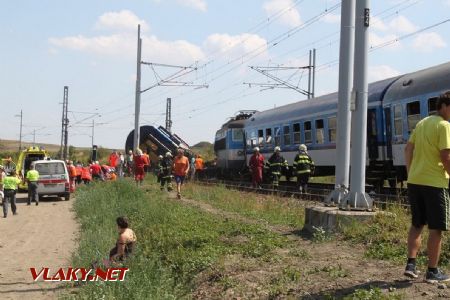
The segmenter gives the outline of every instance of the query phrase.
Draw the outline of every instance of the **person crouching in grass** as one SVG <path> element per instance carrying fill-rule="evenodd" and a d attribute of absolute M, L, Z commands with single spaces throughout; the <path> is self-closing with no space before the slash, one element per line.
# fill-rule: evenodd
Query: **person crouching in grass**
<path fill-rule="evenodd" d="M 132 254 L 136 243 L 137 242 L 137 238 L 133 230 L 129 226 L 129 222 L 127 218 L 123 216 L 119 216 L 116 220 L 119 235 L 115 247 L 110 250 L 109 256 L 109 260 L 104 264 L 107 266 L 118 262 L 122 262 Z"/>

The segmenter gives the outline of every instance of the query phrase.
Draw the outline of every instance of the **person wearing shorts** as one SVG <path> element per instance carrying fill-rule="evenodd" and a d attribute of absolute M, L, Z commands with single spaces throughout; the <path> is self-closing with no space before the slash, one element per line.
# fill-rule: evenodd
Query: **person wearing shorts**
<path fill-rule="evenodd" d="M 450 114 L 450 91 L 439 96 L 436 104 L 437 114 L 427 117 L 419 122 L 412 133 L 405 149 L 405 158 L 408 175 L 408 198 L 411 206 L 412 222 L 408 236 L 408 259 L 404 275 L 413 278 L 418 278 L 416 267 L 416 257 L 421 245 L 421 236 L 424 225 L 428 226 L 429 234 L 427 246 L 428 262 L 428 268 L 424 279 L 430 283 L 444 282 L 450 280 L 450 277 L 437 269 L 441 247 L 442 232 L 450 229 L 450 199 L 448 190 L 450 167 Z"/>
<path fill-rule="evenodd" d="M 184 150 L 180 148 L 180 149 L 177 150 L 177 156 L 174 158 L 173 163 L 173 169 L 177 186 L 177 198 L 181 200 L 181 188 L 188 173 L 190 168 L 189 159 L 185 156 L 184 155 Z"/>

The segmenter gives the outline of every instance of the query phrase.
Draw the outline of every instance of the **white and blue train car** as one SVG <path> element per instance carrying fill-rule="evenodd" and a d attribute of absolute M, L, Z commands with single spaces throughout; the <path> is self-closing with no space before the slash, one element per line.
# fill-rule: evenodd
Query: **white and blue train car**
<path fill-rule="evenodd" d="M 435 114 L 437 97 L 441 94 L 450 90 L 450 63 L 446 63 L 431 68 L 404 75 L 394 82 L 385 95 L 383 101 L 383 105 L 386 131 L 385 132 L 387 144 L 386 145 L 385 160 L 392 162 L 398 180 L 406 180 L 406 171 L 404 154 L 404 150 L 407 142 L 412 131 L 420 120 L 430 115 Z"/>
<path fill-rule="evenodd" d="M 280 146 L 283 154 L 291 167 L 300 144 L 305 144 L 316 165 L 316 176 L 335 175 L 336 154 L 337 110 L 338 99 L 337 92 L 312 99 L 302 101 L 249 115 L 239 120 L 234 119 L 223 126 L 216 136 L 217 153 L 221 153 L 218 164 L 223 168 L 242 168 L 243 163 L 247 165 L 254 147 L 258 146 L 265 157 L 269 158 L 275 146 Z M 394 187 L 397 182 L 406 180 L 406 172 L 404 156 L 404 149 L 410 134 L 419 120 L 436 112 L 436 103 L 438 95 L 450 90 L 450 62 L 437 66 L 369 84 L 367 123 L 367 166 L 366 181 L 381 186 L 386 179 Z"/>
<path fill-rule="evenodd" d="M 334 175 L 334 167 L 337 159 L 336 155 L 337 109 L 338 97 L 337 92 L 312 99 L 302 101 L 257 113 L 246 121 L 245 126 L 247 161 L 250 156 L 253 148 L 257 146 L 261 149 L 261 153 L 267 158 L 272 154 L 275 146 L 280 146 L 283 155 L 291 167 L 300 144 L 305 144 L 316 165 L 316 176 Z M 381 101 L 388 87 L 394 82 L 396 78 L 392 78 L 374 83 L 369 86 L 368 139 L 369 150 L 368 155 L 374 160 L 382 158 L 383 148 L 385 144 Z"/>

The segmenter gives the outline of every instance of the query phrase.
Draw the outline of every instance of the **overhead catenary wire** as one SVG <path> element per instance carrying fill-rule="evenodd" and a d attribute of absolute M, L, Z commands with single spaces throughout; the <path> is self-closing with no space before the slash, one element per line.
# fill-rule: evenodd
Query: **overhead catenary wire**
<path fill-rule="evenodd" d="M 405 0 L 381 12 L 376 14 L 376 16 L 381 16 L 391 11 L 395 8 L 400 7 L 400 8 L 395 11 L 395 12 L 385 16 L 377 20 L 377 22 L 384 20 L 394 15 L 397 15 L 400 11 L 405 10 L 422 1 L 423 0 L 418 0 L 405 6 L 401 6 L 407 3 L 413 1 L 411 0 Z M 339 31 L 336 31 L 332 33 L 327 35 L 323 38 L 317 40 L 308 44 L 309 45 L 313 45 L 320 41 L 321 41 L 327 37 L 331 37 L 335 35 L 338 35 Z M 332 44 L 336 44 L 339 42 L 339 38 L 329 42 L 324 43 L 322 46 L 316 48 L 323 48 L 331 46 Z M 190 92 L 189 91 L 181 93 L 181 95 L 183 95 Z M 288 51 L 290 52 L 283 54 L 286 55 L 292 52 L 293 51 Z M 307 56 L 309 54 L 307 54 L 303 56 Z M 300 47 L 303 48 L 307 48 L 305 47 Z M 191 104 L 193 103 L 188 103 Z M 187 105 L 189 104 L 184 104 Z"/>
<path fill-rule="evenodd" d="M 182 95 L 186 95 L 191 93 L 194 92 L 190 90 L 185 92 L 184 91 L 180 94 Z M 403 1 L 403 2 L 395 5 L 398 7 L 399 7 L 399 5 L 403 3 L 410 2 L 411 0 L 407 1 Z M 183 106 L 187 106 L 187 105 L 191 106 L 194 104 L 190 103 L 185 103 L 187 104 L 183 104 Z M 207 95 L 206 96 L 202 97 L 201 96 L 202 100 L 211 96 Z M 331 42 L 330 43 L 326 43 L 322 46 L 324 47 L 328 46 Z M 181 112 L 178 114 L 187 114 L 190 112 Z M 388 10 L 385 10 L 382 12 L 387 13 L 387 11 L 392 11 L 392 9 Z M 232 84 L 234 85 L 230 85 L 230 89 L 231 88 L 234 86 L 236 86 L 236 84 Z M 375 16 L 381 15 L 381 13 L 377 13 L 379 14 L 375 14 Z M 337 43 L 338 40 L 334 40 L 333 43 Z M 242 63 L 238 62 L 239 66 L 243 64 Z M 208 77 L 209 76 L 213 73 L 208 73 Z M 216 103 L 220 104 L 221 100 Z M 152 106 L 156 104 L 154 103 L 152 103 Z M 215 103 L 210 104 L 213 105 L 215 105 Z M 417 0 L 416 2 L 418 2 Z M 380 46 L 379 44 L 378 46 Z M 119 109 L 118 111 L 120 111 Z"/>

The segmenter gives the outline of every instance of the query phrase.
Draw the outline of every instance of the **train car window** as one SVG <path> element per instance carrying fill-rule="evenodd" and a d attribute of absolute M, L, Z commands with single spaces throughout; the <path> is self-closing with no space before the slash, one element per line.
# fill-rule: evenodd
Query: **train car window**
<path fill-rule="evenodd" d="M 260 130 L 258 130 L 258 143 L 259 147 L 263 147 L 264 139 L 264 133 L 262 129 Z"/>
<path fill-rule="evenodd" d="M 252 130 L 253 131 L 249 132 L 250 136 L 249 141 L 250 139 L 249 145 L 251 148 L 252 149 L 257 146 L 256 133 L 256 131 Z"/>
<path fill-rule="evenodd" d="M 329 142 L 335 142 L 336 140 L 336 117 L 332 117 L 328 118 L 328 128 L 329 138 Z"/>
<path fill-rule="evenodd" d="M 401 105 L 397 105 L 395 106 L 394 107 L 394 135 L 397 136 L 401 136 L 403 133 L 403 128 L 402 109 Z"/>
<path fill-rule="evenodd" d="M 436 111 L 437 97 L 433 97 L 428 100 L 428 115 L 431 115 L 435 114 L 437 110 Z"/>
<path fill-rule="evenodd" d="M 289 145 L 291 144 L 290 131 L 290 126 L 284 126 L 283 129 L 283 135 L 284 141 L 284 145 Z"/>
<path fill-rule="evenodd" d="M 319 144 L 323 144 L 324 142 L 324 120 L 322 119 L 315 121 L 316 131 L 316 143 Z"/>
<path fill-rule="evenodd" d="M 293 140 L 294 144 L 300 144 L 300 123 L 297 123 L 293 124 Z"/>
<path fill-rule="evenodd" d="M 274 130 L 274 136 L 275 146 L 280 146 L 281 144 L 280 145 L 281 139 L 281 132 L 280 127 L 275 127 Z"/>
<path fill-rule="evenodd" d="M 312 137 L 311 128 L 312 126 L 311 121 L 308 121 L 304 123 L 304 128 L 305 144 L 311 144 L 312 142 Z"/>
<path fill-rule="evenodd" d="M 266 144 L 271 144 L 273 143 L 272 134 L 272 130 L 271 128 L 267 128 L 266 131 Z"/>
<path fill-rule="evenodd" d="M 420 112 L 420 103 L 419 101 L 415 101 L 407 104 L 407 117 L 408 129 L 408 133 L 411 133 L 414 128 L 415 128 L 416 124 L 420 121 L 421 117 Z"/>
<path fill-rule="evenodd" d="M 233 142 L 242 142 L 244 137 L 243 134 L 243 130 L 241 129 L 232 129 L 232 138 Z"/>

